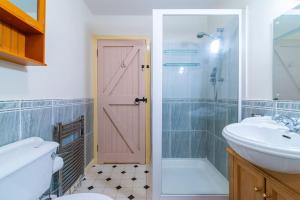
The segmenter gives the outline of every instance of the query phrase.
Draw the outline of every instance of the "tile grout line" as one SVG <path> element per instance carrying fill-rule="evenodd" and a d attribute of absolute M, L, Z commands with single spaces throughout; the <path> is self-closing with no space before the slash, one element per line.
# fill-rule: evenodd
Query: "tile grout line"
<path fill-rule="evenodd" d="M 54 122 L 55 124 L 54 120 L 55 122 L 54 117 L 54 99 L 52 99 L 51 102 L 51 123 L 54 127 L 55 126 Z"/>
<path fill-rule="evenodd" d="M 23 137 L 22 132 L 22 110 L 21 105 L 22 107 L 22 101 L 19 101 L 18 105 L 19 103 L 19 140 L 22 140 L 22 135 Z"/>

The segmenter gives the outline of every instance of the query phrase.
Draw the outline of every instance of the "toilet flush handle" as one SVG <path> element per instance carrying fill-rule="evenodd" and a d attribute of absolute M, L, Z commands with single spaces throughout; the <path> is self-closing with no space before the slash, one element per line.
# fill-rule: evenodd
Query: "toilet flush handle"
<path fill-rule="evenodd" d="M 52 160 L 56 160 L 54 159 L 58 156 L 57 155 L 54 151 L 51 155 Z"/>

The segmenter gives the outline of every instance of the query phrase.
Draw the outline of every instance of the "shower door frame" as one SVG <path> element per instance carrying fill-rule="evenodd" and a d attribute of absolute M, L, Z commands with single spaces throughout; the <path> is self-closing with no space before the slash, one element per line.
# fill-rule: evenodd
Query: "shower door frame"
<path fill-rule="evenodd" d="M 155 200 L 227 200 L 229 195 L 166 195 L 162 194 L 162 120 L 162 82 L 163 50 L 163 17 L 166 15 L 184 15 L 182 16 L 191 15 L 235 15 L 239 17 L 239 83 L 238 106 L 238 120 L 241 121 L 241 106 L 242 84 L 241 80 L 242 76 L 242 51 L 243 47 L 242 44 L 243 40 L 242 33 L 242 9 L 153 9 L 153 44 L 152 53 L 153 57 L 152 82 L 152 146 L 152 199 Z"/>

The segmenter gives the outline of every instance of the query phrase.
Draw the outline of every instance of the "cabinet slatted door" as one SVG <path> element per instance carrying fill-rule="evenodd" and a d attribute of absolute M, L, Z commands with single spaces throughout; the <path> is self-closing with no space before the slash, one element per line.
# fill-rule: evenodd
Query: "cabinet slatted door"
<path fill-rule="evenodd" d="M 235 161 L 233 172 L 234 173 L 233 188 L 234 191 L 233 198 L 234 199 L 230 198 L 232 200 L 264 200 L 263 194 L 264 192 L 265 185 L 265 181 L 264 176 L 259 173 L 256 169 L 248 166 L 241 161 L 236 159 L 235 159 L 234 163 Z"/>
<path fill-rule="evenodd" d="M 265 199 L 268 200 L 298 200 L 300 199 L 300 195 L 299 195 L 292 191 L 288 189 L 282 185 L 278 183 L 272 182 L 271 180 L 267 179 L 266 184 L 266 192 Z"/>

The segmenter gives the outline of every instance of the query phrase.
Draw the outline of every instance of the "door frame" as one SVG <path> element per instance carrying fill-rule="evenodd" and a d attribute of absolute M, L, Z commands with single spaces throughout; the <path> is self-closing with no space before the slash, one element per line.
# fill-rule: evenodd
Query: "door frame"
<path fill-rule="evenodd" d="M 94 118 L 93 122 L 94 134 L 94 159 L 92 163 L 98 163 L 98 147 L 97 149 L 98 141 L 98 135 L 100 134 L 98 124 L 98 75 L 97 77 L 98 71 L 98 64 L 97 60 L 98 60 L 97 52 L 98 46 L 97 47 L 98 40 L 144 40 L 146 44 L 145 61 L 145 65 L 149 65 L 150 67 L 149 69 L 145 68 L 145 83 L 146 89 L 145 87 L 146 98 L 148 99 L 148 103 L 146 105 L 146 120 L 145 124 L 146 128 L 145 139 L 146 139 L 145 146 L 145 156 L 146 164 L 150 164 L 151 160 L 151 87 L 151 49 L 151 45 L 149 37 L 143 36 L 126 36 L 104 35 L 95 35 L 92 39 L 92 56 L 93 60 L 91 74 L 92 72 L 92 92 L 94 100 Z"/>
<path fill-rule="evenodd" d="M 162 194 L 162 145 L 162 139 L 161 135 L 162 131 L 162 77 L 163 55 L 163 19 L 164 15 L 181 15 L 185 16 L 192 15 L 235 15 L 239 17 L 239 84 L 238 107 L 238 119 L 240 122 L 241 116 L 242 82 L 243 44 L 243 38 L 242 10 L 240 9 L 153 9 L 153 46 L 152 51 L 153 57 L 152 64 L 153 62 L 153 67 L 152 71 L 153 75 L 151 87 L 152 89 L 152 145 L 156 147 L 153 148 L 152 157 L 152 198 L 156 200 L 223 200 L 227 200 L 227 195 L 166 195 Z"/>

